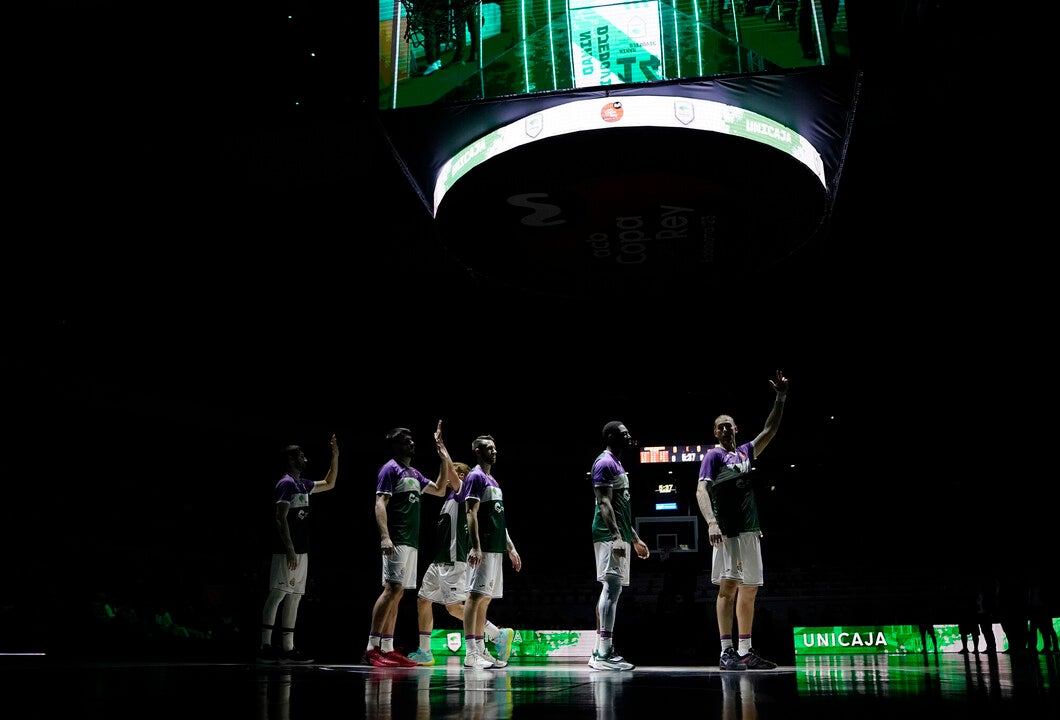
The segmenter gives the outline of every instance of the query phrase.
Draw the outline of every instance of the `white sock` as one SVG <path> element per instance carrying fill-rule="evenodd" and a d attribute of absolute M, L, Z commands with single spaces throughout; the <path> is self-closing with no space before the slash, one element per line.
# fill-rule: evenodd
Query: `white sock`
<path fill-rule="evenodd" d="M 381 644 L 380 646 L 381 652 L 386 653 L 393 651 L 394 640 L 392 635 L 381 639 Z"/>
<path fill-rule="evenodd" d="M 750 635 L 746 637 L 740 637 L 738 645 L 738 653 L 741 655 L 746 655 L 750 649 L 751 645 L 751 640 Z"/>
<path fill-rule="evenodd" d="M 380 636 L 375 634 L 369 635 L 368 644 L 366 650 L 370 650 L 379 646 L 381 641 Z"/>
<path fill-rule="evenodd" d="M 426 653 L 431 653 L 431 633 L 419 633 L 419 649 Z"/>
<path fill-rule="evenodd" d="M 496 640 L 499 634 L 500 628 L 488 620 L 485 623 L 484 636 L 486 640 L 492 642 Z"/>

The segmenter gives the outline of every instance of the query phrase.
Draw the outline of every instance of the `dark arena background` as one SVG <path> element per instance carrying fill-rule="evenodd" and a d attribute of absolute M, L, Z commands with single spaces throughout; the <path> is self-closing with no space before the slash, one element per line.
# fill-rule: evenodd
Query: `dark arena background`
<path fill-rule="evenodd" d="M 1057 715 L 1057 648 L 1027 629 L 1033 614 L 1057 630 L 1056 490 L 1036 419 L 1052 398 L 1040 253 L 1019 243 L 1035 188 L 1000 182 L 999 157 L 1015 156 L 1018 123 L 1000 123 L 1021 68 L 999 81 L 982 19 L 954 2 L 503 1 L 435 8 L 427 0 L 358 5 L 299 0 L 210 5 L 89 0 L 47 0 L 11 17 L 19 48 L 12 66 L 2 365 L 9 499 L 3 533 L 10 560 L 0 611 L 0 684 L 17 707 L 84 717 L 539 717 L 640 717 L 673 700 L 714 718 Z M 437 665 L 409 669 L 361 665 L 380 574 L 373 494 L 390 427 L 411 427 L 418 447 L 413 464 L 432 478 L 438 469 L 430 438 L 439 418 L 453 459 L 471 463 L 474 436 L 494 435 L 510 533 L 525 562 L 489 608 L 489 619 L 518 633 L 509 667 L 466 671 L 444 643 L 460 626 L 436 607 Z M 722 673 L 708 543 L 694 495 L 700 458 L 718 414 L 732 414 L 746 442 L 763 426 L 778 368 L 792 383 L 780 430 L 753 471 L 764 531 L 765 585 L 758 594 L 753 645 L 777 671 Z M 627 467 L 637 525 L 652 549 L 621 594 L 614 640 L 633 672 L 592 671 L 586 664 L 599 592 L 591 552 L 592 489 L 586 478 L 608 420 L 625 422 L 637 442 Z M 323 478 L 334 432 L 341 462 L 335 491 L 312 497 L 312 562 L 296 635 L 311 665 L 257 664 L 281 447 L 303 445 L 310 479 Z M 417 645 L 415 592 L 404 594 L 395 643 L 408 652 Z M 961 632 L 984 586 L 998 605 L 983 636 Z M 426 570 L 439 498 L 424 497 L 419 569 Z M 474 35 L 455 21 L 467 9 L 481 29 Z"/>

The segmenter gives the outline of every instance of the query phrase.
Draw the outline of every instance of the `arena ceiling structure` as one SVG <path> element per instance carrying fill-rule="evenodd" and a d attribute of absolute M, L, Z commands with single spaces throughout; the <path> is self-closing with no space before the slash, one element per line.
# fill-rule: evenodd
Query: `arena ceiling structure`
<path fill-rule="evenodd" d="M 846 64 L 666 81 L 633 83 L 382 109 L 379 114 L 381 136 L 428 214 L 433 218 L 440 242 L 473 272 L 531 290 L 575 296 L 591 295 L 606 287 L 652 296 L 765 271 L 790 257 L 827 230 L 840 184 L 862 82 L 862 74 Z"/>

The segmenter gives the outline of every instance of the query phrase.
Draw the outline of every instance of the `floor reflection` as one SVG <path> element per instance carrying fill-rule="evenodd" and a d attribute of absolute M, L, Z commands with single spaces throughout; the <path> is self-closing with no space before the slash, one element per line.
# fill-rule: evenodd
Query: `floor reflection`
<path fill-rule="evenodd" d="M 721 679 L 723 694 L 721 716 L 723 720 L 755 720 L 757 716 L 757 710 L 755 685 L 757 681 L 756 676 L 749 672 L 729 673 L 721 675 Z"/>
<path fill-rule="evenodd" d="M 273 670 L 275 671 L 261 673 L 258 678 L 257 710 L 256 717 L 260 720 L 290 720 L 290 705 L 292 682 L 291 672 L 285 669 Z"/>
<path fill-rule="evenodd" d="M 1031 654 L 1011 656 L 991 654 L 973 655 L 936 654 L 891 656 L 885 655 L 866 655 L 803 657 L 797 660 L 800 693 L 871 694 L 883 693 L 889 696 L 912 696 L 969 694 L 1009 700 L 1017 687 L 1056 693 L 1058 686 L 1058 654 Z"/>
<path fill-rule="evenodd" d="M 622 706 L 622 686 L 632 680 L 633 672 L 618 671 L 602 671 L 592 670 L 589 674 L 597 720 L 613 720 L 616 716 L 616 707 Z"/>
<path fill-rule="evenodd" d="M 925 720 L 951 715 L 967 718 L 1026 717 L 1060 717 L 1060 686 L 1056 654 L 941 655 L 874 655 L 797 657 L 795 664 L 772 671 L 721 672 L 716 666 L 640 666 L 629 672 L 594 671 L 581 660 L 517 663 L 500 670 L 465 670 L 457 657 L 429 668 L 376 668 L 354 664 L 321 664 L 291 667 L 265 667 L 242 663 L 58 663 L 21 661 L 3 664 L 0 682 L 8 697 L 30 699 L 36 714 L 114 720 L 149 717 L 181 720 L 253 716 L 257 720 L 323 720 L 327 718 L 453 720 L 598 718 L 608 720 L 630 717 L 649 718 L 688 707 L 721 720 L 750 720 L 773 717 L 820 720 L 835 718 Z"/>

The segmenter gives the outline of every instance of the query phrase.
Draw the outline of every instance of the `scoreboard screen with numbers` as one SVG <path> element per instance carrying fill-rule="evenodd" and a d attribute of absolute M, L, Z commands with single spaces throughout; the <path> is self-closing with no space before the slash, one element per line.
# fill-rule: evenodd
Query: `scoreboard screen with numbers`
<path fill-rule="evenodd" d="M 665 77 L 662 59 L 660 8 L 658 0 L 618 3 L 601 0 L 571 0 L 569 8 L 571 56 L 575 87 L 592 87 L 635 82 L 650 82 Z"/>
<path fill-rule="evenodd" d="M 641 464 L 670 463 L 692 462 L 697 463 L 701 462 L 705 454 L 714 445 L 674 445 L 672 446 L 645 446 L 640 449 L 639 458 Z"/>

